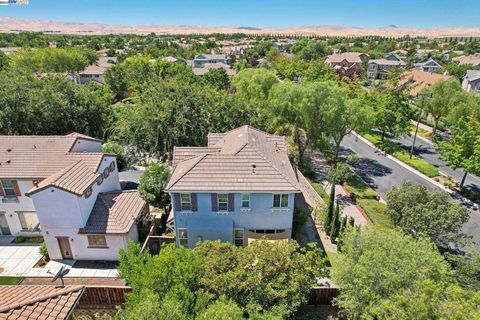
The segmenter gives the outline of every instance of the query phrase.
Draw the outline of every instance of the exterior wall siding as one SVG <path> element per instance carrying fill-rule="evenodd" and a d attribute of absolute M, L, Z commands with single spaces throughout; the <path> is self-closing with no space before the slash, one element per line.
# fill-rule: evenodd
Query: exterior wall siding
<path fill-rule="evenodd" d="M 34 186 L 32 180 L 16 180 L 18 184 L 20 191 L 21 195 L 15 199 L 10 199 L 2 198 L 0 202 L 0 213 L 4 213 L 10 230 L 11 234 L 15 236 L 21 235 L 25 236 L 32 235 L 38 235 L 41 233 L 37 232 L 22 231 L 22 229 L 18 215 L 18 212 L 36 212 L 33 202 L 29 197 L 25 196 L 25 193 L 29 191 Z"/>
<path fill-rule="evenodd" d="M 232 242 L 233 240 L 233 228 L 240 228 L 245 230 L 245 235 L 244 242 L 246 243 L 247 231 L 251 229 L 284 229 L 291 236 L 294 202 L 294 193 L 289 194 L 289 202 L 287 208 L 277 209 L 273 208 L 273 193 L 250 193 L 250 210 L 246 210 L 242 208 L 241 193 L 234 193 L 234 207 L 232 212 L 224 211 L 212 212 L 211 193 L 197 193 L 198 210 L 194 212 L 192 211 L 174 211 L 175 223 L 175 227 L 177 230 L 177 245 L 179 241 L 178 229 L 184 228 L 188 229 L 189 247 L 193 247 L 198 240 L 215 239 Z"/>
<path fill-rule="evenodd" d="M 83 260 L 118 260 L 118 248 L 125 248 L 129 239 L 135 240 L 139 238 L 135 230 L 126 235 L 106 235 L 106 239 L 108 248 L 89 248 L 86 234 L 78 234 L 79 229 L 85 226 L 91 211 L 100 192 L 106 192 L 120 189 L 117 165 L 100 186 L 95 183 L 93 185 L 92 195 L 88 198 L 70 193 L 54 187 L 51 187 L 34 194 L 31 196 L 36 209 L 42 232 L 51 259 L 63 259 L 58 244 L 57 237 L 68 237 L 74 259 Z M 115 157 L 105 156 L 99 168 L 99 172 L 103 172 L 104 169 L 109 166 L 112 161 L 115 161 Z"/>

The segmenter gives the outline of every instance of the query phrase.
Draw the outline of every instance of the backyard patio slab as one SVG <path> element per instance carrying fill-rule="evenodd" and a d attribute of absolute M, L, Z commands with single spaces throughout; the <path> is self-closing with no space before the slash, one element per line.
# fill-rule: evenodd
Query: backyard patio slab
<path fill-rule="evenodd" d="M 6 246 L 0 246 L 0 276 L 24 276 L 32 269 L 42 256 L 39 252 L 39 245 L 17 246 L 8 245 Z"/>

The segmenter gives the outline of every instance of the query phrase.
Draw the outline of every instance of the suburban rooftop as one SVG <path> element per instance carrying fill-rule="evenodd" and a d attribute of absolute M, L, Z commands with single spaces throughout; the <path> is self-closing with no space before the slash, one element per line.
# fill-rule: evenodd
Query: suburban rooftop
<path fill-rule="evenodd" d="M 182 191 L 239 191 L 255 192 L 276 191 L 283 192 L 301 191 L 296 174 L 291 165 L 286 151 L 285 138 L 281 136 L 272 135 L 246 125 L 224 133 L 209 133 L 208 138 L 208 147 L 175 147 L 173 157 L 173 173 L 166 190 L 171 192 Z"/>

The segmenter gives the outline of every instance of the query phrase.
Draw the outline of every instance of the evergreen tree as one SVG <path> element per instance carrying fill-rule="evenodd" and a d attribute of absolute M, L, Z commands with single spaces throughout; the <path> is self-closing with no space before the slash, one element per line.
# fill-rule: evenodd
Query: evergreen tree
<path fill-rule="evenodd" d="M 332 242 L 334 242 L 337 238 L 339 234 L 340 224 L 341 226 L 340 215 L 340 210 L 338 201 L 337 200 L 336 205 L 334 210 L 333 219 L 331 225 L 330 237 Z"/>
<path fill-rule="evenodd" d="M 327 234 L 330 235 L 331 224 L 332 222 L 334 212 L 335 200 L 335 179 L 332 183 L 332 185 L 329 199 L 328 204 L 326 216 L 325 223 L 324 227 Z"/>
<path fill-rule="evenodd" d="M 345 216 L 341 219 L 340 229 L 338 238 L 337 243 L 337 251 L 340 252 L 342 251 L 342 248 L 344 240 L 343 241 L 348 225 L 348 218 L 349 217 Z"/>

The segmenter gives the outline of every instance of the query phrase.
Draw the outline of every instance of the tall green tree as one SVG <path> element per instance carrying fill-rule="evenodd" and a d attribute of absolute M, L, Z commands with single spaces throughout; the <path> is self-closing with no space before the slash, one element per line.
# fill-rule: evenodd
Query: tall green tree
<path fill-rule="evenodd" d="M 465 119 L 460 119 L 456 125 L 451 130 L 451 137 L 449 141 L 445 142 L 440 142 L 437 144 L 437 148 L 441 154 L 441 158 L 447 162 L 449 166 L 453 167 L 454 169 L 461 168 L 464 170 L 464 175 L 460 183 L 460 188 L 464 187 L 465 180 L 468 173 L 476 174 L 480 174 L 480 121 L 474 117 L 470 117 Z"/>
<path fill-rule="evenodd" d="M 111 117 L 111 113 L 108 107 L 111 99 L 110 95 L 104 88 L 94 85 L 76 85 L 70 80 L 63 76 L 47 76 L 40 78 L 31 75 L 9 70 L 0 73 L 0 82 L 4 85 L 0 86 L 0 133 L 10 135 L 63 135 L 73 132 L 77 132 L 99 138 L 103 138 L 106 123 Z"/>
<path fill-rule="evenodd" d="M 169 167 L 165 164 L 158 162 L 148 165 L 145 171 L 140 178 L 139 185 L 138 189 L 141 197 L 150 204 L 156 207 L 164 208 L 170 203 L 170 199 L 169 194 L 165 192 L 165 188 L 167 185 L 170 178 L 170 171 Z"/>
<path fill-rule="evenodd" d="M 435 136 L 439 121 L 443 117 L 447 116 L 450 111 L 454 108 L 459 96 L 462 91 L 460 83 L 457 79 L 451 79 L 449 80 L 442 80 L 437 82 L 430 87 L 425 89 L 425 93 L 432 95 L 432 98 L 427 102 L 426 107 L 426 111 L 433 117 L 434 125 L 432 133 L 432 136 Z"/>
<path fill-rule="evenodd" d="M 274 73 L 265 69 L 253 69 L 249 68 L 241 71 L 232 79 L 232 84 L 235 89 L 237 94 L 247 103 L 257 103 L 263 106 L 267 100 L 270 90 L 274 84 L 279 82 Z"/>
<path fill-rule="evenodd" d="M 374 90 L 371 94 L 365 95 L 363 103 L 370 105 L 373 109 L 372 118 L 373 116 L 373 125 L 382 133 L 382 139 L 383 141 L 387 133 L 389 133 L 396 137 L 406 134 L 410 131 L 410 121 L 411 115 L 407 97 L 404 92 L 386 88 L 378 90 Z"/>
<path fill-rule="evenodd" d="M 469 211 L 458 203 L 452 201 L 450 196 L 446 192 L 439 190 L 429 191 L 425 186 L 408 182 L 404 182 L 400 187 L 394 187 L 387 195 L 387 206 L 385 211 L 390 217 L 394 225 L 399 227 L 406 233 L 416 238 L 422 237 L 428 237 L 436 244 L 441 247 L 447 247 L 452 243 L 457 243 L 466 237 L 461 230 L 463 225 L 466 223 L 470 216 Z"/>
<path fill-rule="evenodd" d="M 215 68 L 207 71 L 207 73 L 203 76 L 208 84 L 216 88 L 221 90 L 225 90 L 229 88 L 230 86 L 230 80 L 225 69 L 221 68 Z"/>
<path fill-rule="evenodd" d="M 390 319 L 386 315 L 390 312 L 392 303 L 396 305 L 411 317 L 416 318 L 415 313 L 410 311 L 418 302 L 414 299 L 409 299 L 410 295 L 419 295 L 421 291 L 417 288 L 417 284 L 427 280 L 444 288 L 451 284 L 450 277 L 451 273 L 449 267 L 434 245 L 428 240 L 421 239 L 415 240 L 411 237 L 394 230 L 377 228 L 368 228 L 361 231 L 352 231 L 345 236 L 341 254 L 339 255 L 337 267 L 333 271 L 333 279 L 342 289 L 336 303 L 347 317 L 354 319 Z M 434 295 L 434 299 L 442 299 L 441 295 Z M 403 304 L 396 304 L 398 299 L 402 299 Z"/>

